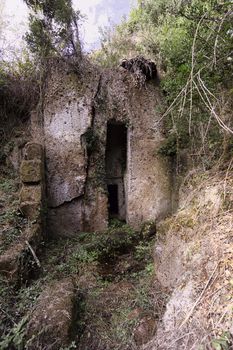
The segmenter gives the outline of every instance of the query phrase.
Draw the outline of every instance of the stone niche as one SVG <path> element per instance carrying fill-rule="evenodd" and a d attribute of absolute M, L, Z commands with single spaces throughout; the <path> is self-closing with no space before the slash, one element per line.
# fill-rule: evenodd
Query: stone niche
<path fill-rule="evenodd" d="M 125 189 L 127 173 L 127 128 L 124 123 L 108 122 L 107 125 L 107 138 L 106 145 L 105 162 L 106 178 L 106 182 L 108 197 L 108 208 L 109 218 L 115 218 L 126 221 L 126 196 Z"/>
<path fill-rule="evenodd" d="M 82 231 L 98 231 L 106 229 L 111 218 L 116 218 L 124 221 L 138 229 L 143 222 L 151 220 L 156 221 L 161 219 L 170 212 L 171 204 L 170 172 L 167 160 L 161 157 L 157 152 L 163 139 L 162 124 L 158 121 L 161 117 L 157 112 L 161 99 L 158 83 L 151 81 L 141 88 L 136 85 L 132 74 L 122 68 L 114 70 L 97 70 L 89 66 L 84 77 L 79 77 L 60 64 L 51 72 L 46 91 L 44 105 L 43 131 L 46 154 L 46 179 L 48 211 L 48 218 L 47 225 L 49 233 L 53 235 L 72 235 Z"/>

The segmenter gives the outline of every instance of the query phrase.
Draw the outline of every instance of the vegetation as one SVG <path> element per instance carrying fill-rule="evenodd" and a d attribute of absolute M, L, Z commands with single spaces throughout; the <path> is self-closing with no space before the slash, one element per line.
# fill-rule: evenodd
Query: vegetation
<path fill-rule="evenodd" d="M 80 45 L 78 27 L 79 13 L 73 9 L 71 0 L 42 0 L 38 1 L 32 0 L 24 0 L 32 12 L 29 19 L 29 31 L 26 35 L 26 40 L 32 52 L 37 54 L 41 57 L 57 56 L 60 57 L 80 57 L 81 53 L 81 47 Z"/>
<path fill-rule="evenodd" d="M 21 48 L 18 55 L 14 55 L 10 52 L 5 52 L 0 46 L 0 116 L 1 122 L 0 133 L 1 137 L 0 144 L 2 147 L 6 143 L 13 129 L 29 119 L 31 111 L 37 108 L 40 115 L 43 92 L 43 86 L 49 65 L 49 60 L 56 58 L 62 59 L 69 63 L 75 71 L 78 71 L 81 59 L 81 47 L 78 30 L 79 13 L 73 9 L 71 0 L 43 0 L 39 1 L 29 0 L 24 0 L 30 10 L 29 25 L 29 29 L 25 36 L 27 47 Z M 0 39 L 1 37 L 1 27 L 5 25 L 4 18 L 0 18 Z"/>
<path fill-rule="evenodd" d="M 205 188 L 213 181 L 222 186 L 222 207 L 208 224 L 208 215 L 214 213 L 214 206 L 209 207 L 204 198 L 197 206 L 195 197 L 191 202 L 190 211 L 183 211 L 163 222 L 158 229 L 158 238 L 165 243 L 167 238 L 175 236 L 192 243 L 185 253 L 185 263 L 199 260 L 203 237 L 209 235 L 209 242 L 216 237 L 229 237 L 232 232 L 232 194 L 229 178 L 231 174 L 233 145 L 232 138 L 233 121 L 232 116 L 233 99 L 232 76 L 233 54 L 232 1 L 214 0 L 209 1 L 163 0 L 139 1 L 138 6 L 131 11 L 129 19 L 114 27 L 102 30 L 102 49 L 92 54 L 92 60 L 105 67 L 117 67 L 122 59 L 129 66 L 131 57 L 142 57 L 155 62 L 162 78 L 160 83 L 164 93 L 164 102 L 160 120 L 165 123 L 166 139 L 158 152 L 164 156 L 180 158 L 183 150 L 188 150 L 194 161 L 203 167 L 206 178 Z M 81 296 L 80 305 L 79 333 L 67 349 L 96 350 L 99 343 L 105 349 L 123 350 L 135 347 L 135 330 L 144 316 L 158 320 L 163 313 L 168 290 L 160 291 L 161 286 L 154 286 L 154 264 L 152 257 L 156 228 L 154 222 L 146 222 L 141 232 L 136 232 L 129 227 L 113 219 L 107 232 L 98 233 L 79 233 L 76 237 L 46 242 L 39 258 L 42 266 L 38 273 L 23 280 L 21 285 L 12 285 L 4 278 L 0 277 L 0 302 L 1 306 L 0 349 L 25 349 L 25 332 L 29 314 L 46 283 L 72 276 Z M 78 28 L 80 13 L 73 10 L 71 0 L 24 0 L 31 11 L 28 32 L 25 37 L 29 50 L 23 50 L 20 58 L 7 63 L 0 55 L 0 147 L 0 224 L 2 228 L 0 240 L 0 254 L 4 253 L 14 243 L 20 242 L 22 229 L 29 224 L 18 212 L 18 199 L 19 185 L 12 169 L 7 167 L 7 159 L 15 147 L 14 140 L 16 128 L 26 124 L 32 110 L 37 106 L 40 114 L 42 110 L 43 89 L 48 63 L 52 59 L 64 60 L 79 73 L 82 54 Z M 230 294 L 232 283 L 230 276 L 230 251 L 223 249 L 229 258 L 219 262 L 218 276 L 211 281 L 211 286 L 218 282 L 216 290 L 207 291 L 211 300 L 216 293 Z M 213 333 L 209 342 L 214 350 L 231 349 L 232 340 L 226 326 L 226 332 Z M 98 148 L 99 137 L 91 128 L 83 135 L 89 155 Z M 225 162 L 228 168 L 217 180 L 206 175 L 206 170 Z M 215 315 L 219 312 L 223 304 L 219 297 L 219 305 L 215 300 Z M 206 281 L 205 275 L 199 282 L 201 291 Z M 196 184 L 188 178 L 191 193 Z M 23 133 L 19 132 L 20 146 L 24 144 Z M 175 342 L 184 338 L 176 334 Z M 223 306 L 228 310 L 228 298 Z M 226 318 L 225 308 L 221 317 Z M 225 221 L 221 224 L 220 214 Z M 130 71 L 135 74 L 135 66 Z M 0 18 L 0 36 L 2 25 Z M 102 177 L 102 167 L 99 171 Z M 203 295 L 208 300 L 208 294 Z"/>
<path fill-rule="evenodd" d="M 9 135 L 11 135 L 15 127 L 19 127 L 23 123 L 29 119 L 30 113 L 36 106 L 39 100 L 40 92 L 40 83 L 42 74 L 39 68 L 38 61 L 33 59 L 32 58 L 29 52 L 25 47 L 18 49 L 17 54 L 12 53 L 11 43 L 5 47 L 0 47 L 0 120 L 1 118 L 0 133 L 1 137 L 0 144 L 2 146 L 9 141 Z M 3 45 L 4 40 L 0 42 Z M 0 152 L 2 153 L 2 148 Z"/>
<path fill-rule="evenodd" d="M 134 231 L 129 227 L 118 222 L 114 221 L 113 225 L 105 232 L 99 233 L 81 233 L 75 237 L 46 242 L 40 259 L 42 266 L 40 273 L 35 280 L 29 281 L 19 289 L 6 285 L 4 278 L 0 279 L 0 296 L 2 317 L 0 344 L 1 349 L 25 349 L 25 333 L 28 320 L 28 316 L 44 286 L 54 280 L 60 280 L 70 275 L 78 288 L 79 306 L 78 333 L 70 348 L 85 349 L 96 349 L 96 340 L 105 345 L 107 349 L 124 349 L 135 343 L 132 334 L 142 315 L 149 315 L 158 318 L 159 311 L 153 302 L 152 286 L 153 272 L 151 251 L 155 240 L 142 241 L 140 234 Z M 162 296 L 160 307 L 163 307 L 164 294 Z"/>
<path fill-rule="evenodd" d="M 0 254 L 2 254 L 13 242 L 16 243 L 20 236 L 23 223 L 23 219 L 19 216 L 18 207 L 18 184 L 16 179 L 8 174 L 7 176 L 0 174 L 0 206 L 4 209 L 0 211 L 0 224 L 1 228 L 0 245 Z"/>
<path fill-rule="evenodd" d="M 102 33 L 102 47 L 100 51 L 93 54 L 93 58 L 100 64 L 109 67 L 118 65 L 122 59 L 139 54 L 149 57 L 156 62 L 162 77 L 161 83 L 165 96 L 164 110 L 162 116 L 166 127 L 167 137 L 165 142 L 161 149 L 161 153 L 170 156 L 178 154 L 180 149 L 187 148 L 201 161 L 204 168 L 208 168 L 212 166 L 215 160 L 225 153 L 229 145 L 229 140 L 232 135 L 232 121 L 231 117 L 232 99 L 233 32 L 232 25 L 232 2 L 219 0 L 207 1 L 196 0 L 192 1 L 158 0 L 160 1 L 146 0 L 131 11 L 130 18 L 112 30 L 106 28 Z"/>

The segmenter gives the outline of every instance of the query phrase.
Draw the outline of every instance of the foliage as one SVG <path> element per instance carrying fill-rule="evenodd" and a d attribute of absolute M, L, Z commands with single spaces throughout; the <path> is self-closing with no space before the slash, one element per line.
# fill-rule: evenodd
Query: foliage
<path fill-rule="evenodd" d="M 11 331 L 4 339 L 1 343 L 0 341 L 0 347 L 2 350 L 6 350 L 12 348 L 19 350 L 24 350 L 23 341 L 25 334 L 25 326 L 28 320 L 28 316 L 27 316 L 23 318 L 22 318 L 19 323 L 15 325 L 15 326 Z"/>
<path fill-rule="evenodd" d="M 0 349 L 16 349 L 18 350 L 25 349 L 25 336 L 26 326 L 29 318 L 28 316 L 41 291 L 42 287 L 42 280 L 36 282 L 28 287 L 24 286 L 17 291 L 16 287 L 13 283 L 12 285 L 2 278 L 0 278 L 0 291 L 1 313 L 0 340 Z"/>
<path fill-rule="evenodd" d="M 227 114 L 223 115 L 223 111 L 229 104 L 229 99 L 221 101 L 223 93 L 229 86 L 229 76 L 233 67 L 227 60 L 231 53 L 232 47 L 232 38 L 228 35 L 231 27 L 231 18 L 230 7 L 217 1 L 205 2 L 194 1 L 190 4 L 182 3 L 180 7 L 173 12 L 163 18 L 157 34 L 157 38 L 161 56 L 163 60 L 166 72 L 163 87 L 167 94 L 167 105 L 171 107 L 165 112 L 167 130 L 170 130 L 168 141 L 176 135 L 176 148 L 178 149 L 189 146 L 195 152 L 200 151 L 202 156 L 219 157 L 222 151 L 221 146 L 225 131 L 230 132 L 231 123 Z M 174 151 L 174 142 L 168 150 L 168 154 Z"/>
<path fill-rule="evenodd" d="M 154 242 L 153 243 L 149 242 L 150 243 L 145 242 L 141 242 L 135 247 L 135 251 L 134 255 L 135 259 L 140 260 L 138 261 L 143 261 L 144 263 L 148 262 L 149 263 L 151 259 L 152 254 L 152 250 Z"/>
<path fill-rule="evenodd" d="M 120 220 L 116 218 L 111 218 L 109 221 L 109 228 L 111 229 L 115 229 L 113 228 L 117 229 L 123 227 L 125 225 L 124 222 L 123 222 Z"/>
<path fill-rule="evenodd" d="M 62 350 L 70 350 L 78 348 L 77 347 L 75 343 L 76 342 L 72 342 L 69 346 L 61 349 Z"/>
<path fill-rule="evenodd" d="M 0 132 L 5 136 L 1 139 L 0 143 L 6 142 L 8 139 L 8 133 L 12 133 L 12 129 L 16 126 L 18 126 L 29 118 L 31 110 L 34 109 L 38 102 L 40 94 L 40 87 L 41 73 L 38 68 L 37 62 L 32 59 L 27 51 L 23 51 L 20 57 L 10 61 L 0 61 L 0 109 L 1 127 Z"/>
<path fill-rule="evenodd" d="M 32 52 L 37 54 L 41 57 L 57 56 L 60 57 L 74 57 L 79 58 L 81 54 L 81 50 L 78 31 L 78 27 L 79 13 L 73 9 L 71 0 L 42 0 L 38 1 L 32 0 L 25 0 L 26 3 L 31 10 L 29 21 L 29 31 L 26 35 L 26 40 Z"/>
<path fill-rule="evenodd" d="M 3 40 L 1 41 L 0 53 L 1 57 L 0 62 L 0 117 L 2 122 L 0 130 L 0 135 L 4 137 L 4 143 L 7 139 L 8 135 L 13 128 L 20 123 L 28 120 L 31 112 L 37 106 L 39 101 L 42 101 L 43 86 L 48 66 L 48 58 L 53 57 L 58 57 L 64 59 L 68 59 L 76 71 L 81 57 L 81 48 L 78 33 L 78 27 L 79 13 L 73 9 L 71 0 L 24 0 L 30 9 L 29 30 L 25 36 L 30 52 L 25 48 L 20 48 L 20 55 L 16 53 L 16 47 L 8 56 L 4 53 Z M 1 27 L 5 24 L 4 19 L 0 18 L 0 36 L 1 34 Z M 10 41 L 7 45 L 11 47 Z"/>
<path fill-rule="evenodd" d="M 109 68 L 118 66 L 120 64 L 120 60 L 127 57 L 130 50 L 134 50 L 134 44 L 132 40 L 129 35 L 128 27 L 127 26 L 127 22 L 124 20 L 120 26 L 110 25 L 105 27 L 100 30 L 101 42 L 101 49 L 93 52 L 91 56 L 92 60 L 101 66 Z"/>
<path fill-rule="evenodd" d="M 7 36 L 5 32 L 6 30 L 11 30 L 10 25 L 10 20 L 3 16 L 4 14 L 4 10 L 0 19 L 0 117 L 2 122 L 1 126 L 7 134 L 6 126 L 9 124 L 9 128 L 14 127 L 14 123 L 10 123 L 15 120 L 19 121 L 28 119 L 30 111 L 34 108 L 37 103 L 39 93 L 38 82 L 40 75 L 38 69 L 37 63 L 30 55 L 23 42 L 17 43 L 17 46 L 13 43 L 12 38 Z M 0 6 L 0 10 L 5 8 L 4 2 Z M 13 29 L 17 32 L 18 28 Z"/>
<path fill-rule="evenodd" d="M 167 139 L 160 151 L 163 155 L 174 156 L 183 148 L 188 148 L 197 158 L 201 156 L 204 167 L 209 166 L 225 151 L 225 139 L 229 140 L 232 135 L 232 120 L 231 116 L 232 102 L 232 71 L 233 59 L 232 55 L 233 45 L 232 12 L 232 2 L 219 0 L 205 1 L 196 0 L 192 1 L 177 0 L 159 1 L 148 0 L 131 11 L 129 19 L 112 30 L 108 29 L 102 32 L 102 48 L 95 56 L 96 60 L 106 66 L 116 66 L 126 55 L 130 57 L 141 54 L 155 61 L 162 76 L 162 88 L 165 93 L 165 101 L 162 117 L 167 133 Z"/>
<path fill-rule="evenodd" d="M 8 175 L 0 175 L 0 194 L 2 209 L 0 214 L 1 237 L 0 254 L 6 250 L 13 242 L 17 242 L 20 238 L 22 226 L 24 225 L 23 218 L 19 216 L 18 207 L 18 184 L 17 180 L 13 177 L 12 174 Z"/>
<path fill-rule="evenodd" d="M 96 245 L 95 243 L 95 248 L 92 246 L 98 254 L 98 260 L 102 262 L 103 261 L 109 261 L 117 256 L 122 253 L 130 251 L 130 250 L 138 239 L 139 237 L 138 233 L 133 231 L 128 225 L 124 225 L 119 229 L 110 227 L 106 233 L 102 235 L 98 235 L 98 241 Z"/>
<path fill-rule="evenodd" d="M 214 350 L 230 350 L 230 348 L 232 344 L 232 338 L 230 333 L 228 332 L 224 332 L 222 335 L 217 338 L 213 340 L 211 344 Z"/>
<path fill-rule="evenodd" d="M 114 261 L 118 255 L 130 251 L 139 238 L 139 235 L 135 232 L 128 226 L 121 223 L 119 228 L 119 222 L 117 222 L 105 232 L 88 234 L 90 233 L 80 233 L 75 241 L 75 247 L 74 251 L 70 254 L 68 259 L 66 263 L 62 263 L 57 266 L 57 271 L 67 274 L 74 273 L 78 273 L 83 266 L 87 264 L 93 264 Z"/>
<path fill-rule="evenodd" d="M 82 299 L 79 314 L 80 318 L 74 325 L 82 334 L 75 333 L 75 341 L 63 349 L 72 349 L 95 348 L 96 337 L 105 345 L 113 344 L 114 349 L 123 349 L 133 342 L 132 336 L 135 326 L 139 324 L 140 318 L 145 314 L 152 314 L 156 312 L 151 293 L 151 285 L 153 270 L 153 265 L 151 253 L 154 242 L 142 241 L 139 233 L 135 232 L 128 226 L 114 219 L 110 228 L 104 232 L 94 233 L 79 233 L 74 237 L 47 242 L 40 259 L 43 267 L 37 280 L 31 280 L 29 285 L 23 286 L 19 289 L 12 288 L 12 293 L 9 285 L 0 280 L 0 292 L 1 312 L 4 317 L 0 328 L 2 332 L 1 345 L 5 350 L 11 346 L 14 349 L 23 349 L 25 345 L 25 327 L 28 315 L 33 308 L 35 303 L 45 284 L 69 276 L 76 282 Z M 130 314 L 134 312 L 141 309 L 140 314 L 129 318 Z M 89 345 L 93 342 L 93 346 Z"/>
<path fill-rule="evenodd" d="M 98 142 L 98 136 L 95 132 L 93 128 L 94 127 L 88 127 L 86 132 L 83 134 L 83 138 L 85 141 L 86 149 L 89 156 L 93 151 L 95 151 L 96 150 Z"/>

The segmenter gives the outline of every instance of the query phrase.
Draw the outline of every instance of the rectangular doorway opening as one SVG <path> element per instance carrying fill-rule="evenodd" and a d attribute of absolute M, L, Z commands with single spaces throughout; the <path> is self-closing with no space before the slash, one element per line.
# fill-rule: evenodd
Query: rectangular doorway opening
<path fill-rule="evenodd" d="M 108 191 L 109 207 L 109 217 L 111 218 L 116 217 L 119 215 L 119 211 L 118 194 L 118 185 L 114 184 L 106 186 L 108 187 Z"/>
<path fill-rule="evenodd" d="M 106 179 L 106 183 L 108 191 L 108 204 L 109 218 L 116 218 L 125 221 L 126 219 L 125 191 L 125 178 L 127 166 L 127 129 L 125 123 L 119 123 L 112 121 L 107 123 L 107 137 L 106 148 L 105 161 Z"/>

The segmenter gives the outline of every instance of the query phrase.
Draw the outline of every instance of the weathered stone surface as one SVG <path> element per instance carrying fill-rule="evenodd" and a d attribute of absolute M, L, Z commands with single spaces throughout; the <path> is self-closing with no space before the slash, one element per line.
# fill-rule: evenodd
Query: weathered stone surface
<path fill-rule="evenodd" d="M 83 230 L 88 232 L 101 231 L 107 228 L 108 226 L 108 209 L 107 211 L 108 204 L 108 200 L 105 192 L 96 190 L 93 194 L 91 199 L 87 202 L 85 206 L 84 217 L 87 218 L 83 223 Z M 93 217 L 93 220 L 88 219 Z"/>
<path fill-rule="evenodd" d="M 23 202 L 31 202 L 40 203 L 42 199 L 42 186 L 40 185 L 33 185 L 27 186 L 23 185 L 21 190 L 20 193 L 20 201 Z"/>
<path fill-rule="evenodd" d="M 27 230 L 25 234 L 25 239 L 27 239 L 27 240 L 35 250 L 36 250 L 40 243 L 42 239 L 43 233 L 42 225 L 39 223 L 33 223 Z"/>
<path fill-rule="evenodd" d="M 39 160 L 23 160 L 21 164 L 20 170 L 21 180 L 24 183 L 36 183 L 42 180 L 42 162 Z"/>
<path fill-rule="evenodd" d="M 46 106 L 45 114 L 48 116 L 52 113 L 52 118 L 45 118 L 44 122 L 47 172 L 47 182 L 48 202 L 50 206 L 55 207 L 84 195 L 87 172 L 87 157 L 82 142 L 82 137 L 91 123 L 90 106 L 91 100 L 87 95 L 81 96 L 74 88 L 70 91 L 67 89 L 65 96 L 61 98 L 61 104 L 57 104 L 56 96 L 53 102 Z"/>
<path fill-rule="evenodd" d="M 9 248 L 4 254 L 0 255 L 0 274 L 1 274 L 7 277 L 9 279 L 14 281 L 18 274 L 19 263 L 18 265 L 19 258 L 24 248 L 24 244 L 19 243 L 19 244 Z"/>
<path fill-rule="evenodd" d="M 27 264 L 24 265 L 28 267 L 25 270 L 21 259 L 29 259 L 33 258 L 26 242 L 28 242 L 34 250 L 36 252 L 42 238 L 42 229 L 40 224 L 35 223 L 31 225 L 22 233 L 22 237 L 20 237 L 20 242 L 16 244 L 12 244 L 0 257 L 0 273 L 8 278 L 8 280 L 15 282 L 20 280 L 24 280 L 30 272 L 30 271 L 36 267 L 35 265 Z M 27 250 L 29 254 L 24 254 Z"/>
<path fill-rule="evenodd" d="M 19 198 L 20 202 L 19 207 L 23 215 L 28 219 L 21 228 L 21 233 L 16 242 L 12 243 L 5 253 L 0 256 L 0 273 L 5 274 L 10 279 L 12 279 L 18 283 L 28 279 L 31 272 L 35 267 L 40 265 L 34 255 L 42 239 L 44 221 L 41 214 L 44 188 L 43 164 L 42 145 L 32 143 L 28 143 L 25 147 L 25 151 L 21 153 L 24 155 L 24 159 L 21 164 L 20 171 L 22 185 Z M 36 159 L 25 160 L 25 152 L 28 152 L 28 157 Z M 35 259 L 35 264 L 31 264 L 31 259 Z"/>
<path fill-rule="evenodd" d="M 59 164 L 59 160 L 55 161 L 54 158 L 54 166 L 58 169 L 63 165 L 63 169 L 62 173 L 59 173 L 54 170 L 53 174 L 51 174 L 50 182 L 48 184 L 48 190 L 50 194 L 48 200 L 49 205 L 55 207 L 60 205 L 66 202 L 70 202 L 74 199 L 80 197 L 84 194 L 84 188 L 86 179 L 86 175 L 77 175 L 73 178 L 72 171 L 66 166 L 65 162 Z M 79 170 L 78 164 L 76 170 Z M 76 160 L 78 162 L 77 157 Z M 68 163 L 68 158 L 67 161 Z M 62 158 L 61 161 L 62 162 Z"/>
<path fill-rule="evenodd" d="M 32 202 L 21 202 L 20 205 L 20 209 L 24 216 L 32 221 L 37 220 L 40 218 L 40 213 L 41 209 L 39 204 L 38 206 L 38 203 Z"/>
<path fill-rule="evenodd" d="M 106 173 L 106 161 L 107 127 L 109 122 L 125 125 L 127 136 L 127 163 L 121 176 L 121 188 L 117 193 L 123 195 L 122 204 L 122 212 L 117 217 L 123 219 L 138 230 L 144 221 L 158 221 L 167 215 L 171 208 L 171 195 L 169 163 L 157 153 L 163 139 L 163 131 L 161 123 L 155 123 L 161 118 L 155 111 L 160 103 L 160 94 L 158 86 L 149 82 L 144 90 L 134 86 L 131 74 L 126 71 L 98 71 L 92 67 L 88 70 L 84 81 L 78 80 L 72 73 L 68 74 L 61 65 L 52 73 L 46 90 L 44 114 L 44 128 L 46 155 L 46 175 L 49 212 L 48 216 L 49 230 L 56 235 L 73 232 L 103 230 L 107 227 L 109 216 L 108 210 L 109 206 L 107 188 Z M 94 140 L 94 147 L 87 147 L 88 141 L 85 136 L 89 131 Z"/>
<path fill-rule="evenodd" d="M 139 325 L 135 328 L 134 333 L 134 337 L 135 343 L 139 346 L 140 346 L 147 343 L 148 342 L 152 339 L 155 333 L 157 327 L 156 326 L 156 320 L 151 316 L 145 316 L 140 320 Z"/>
<path fill-rule="evenodd" d="M 48 234 L 51 236 L 71 236 L 76 235 L 79 230 L 82 230 L 82 221 L 83 209 L 81 200 L 76 200 L 70 203 L 65 203 L 61 206 L 57 208 L 51 208 L 48 210 L 47 227 Z"/>
<path fill-rule="evenodd" d="M 42 145 L 38 143 L 30 142 L 31 143 L 27 143 L 27 144 L 24 151 L 24 158 L 27 160 L 36 160 L 34 159 L 42 160 L 43 156 L 43 150 Z"/>
<path fill-rule="evenodd" d="M 75 289 L 71 279 L 68 278 L 63 280 L 53 282 L 45 288 L 46 289 L 42 292 L 32 313 L 27 328 L 27 335 L 28 343 L 27 348 L 31 350 L 35 349 L 45 349 L 56 350 L 71 343 L 71 332 L 72 322 L 75 315 L 74 311 L 75 293 Z"/>

